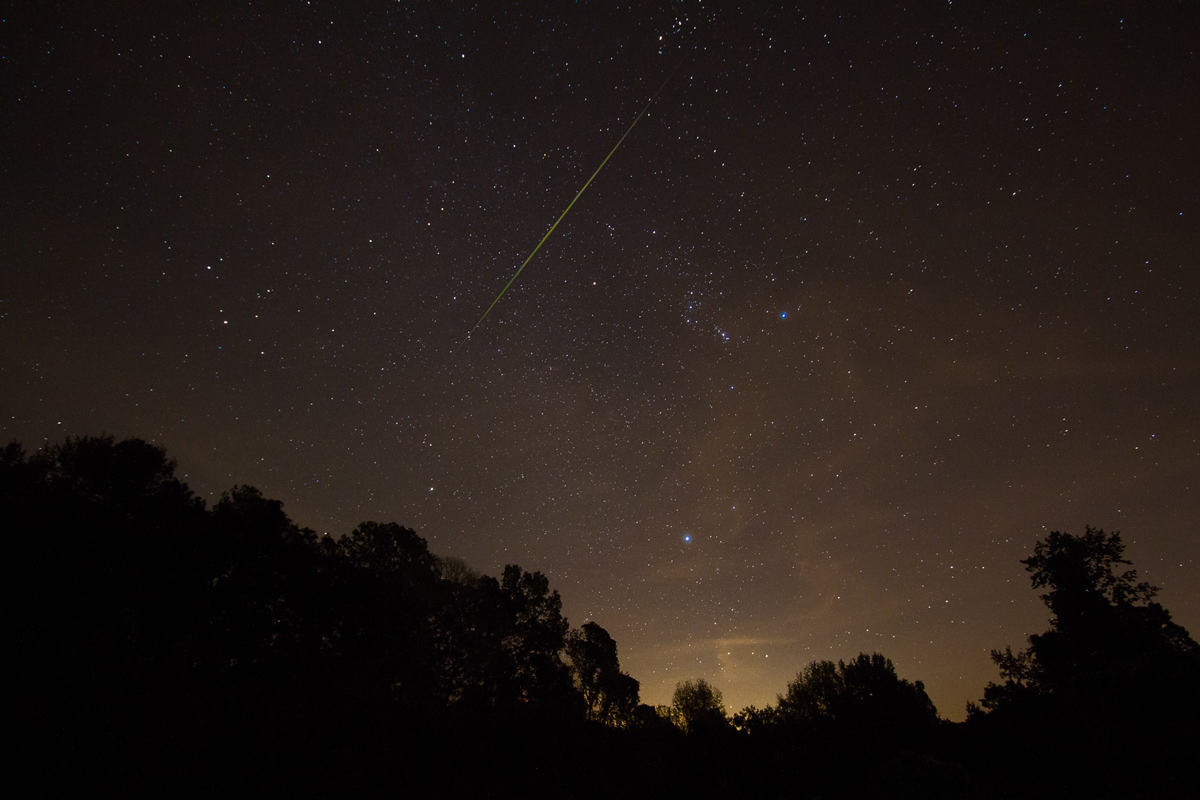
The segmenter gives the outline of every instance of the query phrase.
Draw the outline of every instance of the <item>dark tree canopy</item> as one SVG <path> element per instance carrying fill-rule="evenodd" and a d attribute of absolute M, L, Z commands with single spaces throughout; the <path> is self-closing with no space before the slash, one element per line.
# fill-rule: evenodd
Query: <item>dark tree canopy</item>
<path fill-rule="evenodd" d="M 567 643 L 567 653 L 570 659 L 577 686 L 582 694 L 588 719 L 624 728 L 633 722 L 635 711 L 639 703 L 639 681 L 620 671 L 616 643 L 603 627 L 591 620 L 577 630 L 572 631 Z"/>
<path fill-rule="evenodd" d="M 616 641 L 596 622 L 589 621 L 572 633 L 567 644 L 567 651 L 590 718 L 599 719 L 602 704 L 602 684 L 606 675 L 619 670 Z"/>
<path fill-rule="evenodd" d="M 912 683 L 899 677 L 891 660 L 878 653 L 870 654 L 861 653 L 849 662 L 813 661 L 788 685 L 786 694 L 779 699 L 776 717 L 779 722 L 822 729 L 834 725 L 859 729 L 869 728 L 892 731 L 902 729 L 925 730 L 937 722 L 937 713 L 921 682 Z"/>
<path fill-rule="evenodd" d="M 1011 647 L 991 653 L 1000 670 L 1003 684 L 988 684 L 982 706 L 991 709 L 1037 695 L 1079 691 L 1100 691 L 1102 684 L 1176 659 L 1195 659 L 1199 649 L 1186 630 L 1172 621 L 1170 613 L 1154 600 L 1160 589 L 1141 581 L 1124 555 L 1125 546 L 1118 532 L 1108 533 L 1088 526 L 1081 537 L 1055 531 L 1036 544 L 1033 555 L 1023 561 L 1034 588 L 1046 590 L 1040 595 L 1052 614 L 1050 630 L 1030 636 L 1028 649 L 1014 654 Z"/>
<path fill-rule="evenodd" d="M 807 664 L 773 707 L 743 709 L 729 724 L 720 691 L 703 679 L 678 683 L 670 706 L 639 705 L 639 683 L 620 669 L 616 640 L 595 621 L 572 631 L 547 576 L 508 564 L 498 579 L 471 570 L 462 560 L 436 557 L 418 533 L 394 523 L 363 522 L 339 540 L 296 526 L 277 501 L 250 486 L 236 484 L 209 509 L 177 476 L 164 450 L 143 441 L 84 436 L 28 453 L 15 442 L 0 450 L 0 599 L 4 605 L 4 642 L 13 654 L 3 721 L 19 735 L 18 763 L 51 757 L 51 768 L 38 775 L 50 794 L 83 794 L 101 782 L 139 790 L 152 785 L 147 770 L 162 771 L 160 787 L 191 786 L 198 776 L 214 776 L 206 794 L 391 796 L 415 791 L 410 778 L 420 772 L 434 796 L 477 796 L 501 774 L 510 780 L 500 793 L 583 788 L 581 795 L 793 796 L 866 797 L 881 787 L 929 787 L 926 796 L 975 797 L 958 759 L 1018 796 L 1127 795 L 1151 785 L 1158 795 L 1195 796 L 1188 764 L 1200 746 L 1193 721 L 1200 715 L 1200 650 L 1129 566 L 1119 535 L 1088 529 L 1079 537 L 1053 532 L 1024 563 L 1052 614 L 1049 630 L 1031 637 L 1026 650 L 993 652 L 1004 684 L 987 686 L 982 709 L 958 728 L 939 720 L 922 684 L 901 679 L 881 653 Z M 212 765 L 250 777 L 232 793 Z M 476 773 L 441 769 L 449 754 Z M 614 773 L 625 777 L 620 791 L 607 791 Z M 364 780 L 363 764 L 387 789 Z M 312 757 L 321 742 L 328 764 Z"/>
<path fill-rule="evenodd" d="M 250 486 L 233 486 L 209 511 L 174 474 L 175 466 L 163 449 L 138 440 L 86 437 L 48 446 L 29 456 L 16 442 L 0 452 L 0 511 L 7 550 L 4 585 L 14 645 L 46 656 L 55 667 L 31 673 L 32 687 L 61 680 L 115 699 L 148 682 L 177 681 L 170 691 L 195 692 L 198 682 L 285 694 L 320 676 L 358 695 L 419 706 L 467 701 L 476 708 L 580 707 L 565 658 L 568 623 L 561 613 L 561 599 L 543 575 L 509 564 L 501 581 L 475 574 L 459 562 L 438 560 L 417 533 L 393 523 L 364 522 L 338 541 L 295 526 L 276 501 Z"/>
<path fill-rule="evenodd" d="M 673 693 L 672 708 L 686 733 L 706 733 L 723 730 L 729 727 L 721 691 L 702 678 L 695 680 L 688 680 L 678 683 Z"/>
<path fill-rule="evenodd" d="M 429 551 L 426 541 L 411 530 L 393 523 L 363 522 L 350 533 L 339 540 L 341 551 L 350 565 L 382 575 L 395 574 L 406 574 L 411 576 L 433 574 L 438 561 Z"/>
<path fill-rule="evenodd" d="M 1033 555 L 1022 561 L 1051 613 L 1049 630 L 1029 637 L 1028 647 L 1018 652 L 1009 647 L 991 652 L 1003 682 L 986 686 L 981 706 L 969 706 L 969 728 L 980 739 L 975 751 L 994 759 L 992 764 L 1024 775 L 1023 785 L 1048 796 L 1067 794 L 1082 796 L 1191 796 L 1200 787 L 1189 775 L 1200 740 L 1194 722 L 1200 711 L 1200 652 L 1190 636 L 1155 599 L 1159 589 L 1137 579 L 1119 535 L 1088 527 L 1080 537 L 1055 531 L 1036 544 Z"/>

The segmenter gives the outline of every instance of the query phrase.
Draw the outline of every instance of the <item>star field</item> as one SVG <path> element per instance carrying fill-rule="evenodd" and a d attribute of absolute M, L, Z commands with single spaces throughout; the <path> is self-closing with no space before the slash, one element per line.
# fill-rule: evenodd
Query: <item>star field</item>
<path fill-rule="evenodd" d="M 1019 562 L 1049 530 L 1120 529 L 1136 566 L 1187 629 L 1199 629 L 1200 308 L 1197 12 L 1187 3 L 988 4 L 957 1 L 868 9 L 839 4 L 596 4 L 290 3 L 285 6 L 21 4 L 2 20 L 5 142 L 0 158 L 0 433 L 31 448 L 72 435 L 139 436 L 168 448 L 188 484 L 211 501 L 238 482 L 280 499 L 296 523 L 340 535 L 367 518 L 411 526 L 438 552 L 495 575 L 509 562 L 548 575 L 573 626 L 594 619 L 612 634 L 645 702 L 666 703 L 677 680 L 707 677 L 733 710 L 770 703 L 804 664 L 879 650 L 926 687 L 943 716 L 958 719 L 996 673 L 987 653 L 1045 628 L 1046 615 Z M 470 341 L 462 339 L 668 75 L 678 72 Z"/>

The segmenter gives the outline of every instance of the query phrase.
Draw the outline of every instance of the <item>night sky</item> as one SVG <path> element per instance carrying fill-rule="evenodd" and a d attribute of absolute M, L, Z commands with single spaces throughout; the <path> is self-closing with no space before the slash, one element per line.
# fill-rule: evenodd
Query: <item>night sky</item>
<path fill-rule="evenodd" d="M 508 562 L 548 575 L 573 626 L 594 619 L 612 634 L 647 703 L 667 703 L 677 680 L 705 677 L 722 690 L 729 710 L 771 703 L 807 662 L 882 651 L 953 720 L 998 674 L 987 653 L 1045 629 L 1048 617 L 1019 562 L 1048 531 L 1120 530 L 1141 577 L 1165 588 L 1159 598 L 1193 634 L 1200 632 L 1200 144 L 1200 14 L 1193 2 L 823 4 L 316 2 L 16 3 L 0 24 L 0 436 L 31 448 L 72 435 L 136 436 L 166 447 L 188 484 L 211 503 L 234 484 L 254 484 L 301 525 L 340 536 L 362 520 L 397 521 L 426 537 L 432 550 L 496 576 Z M 473 336 L 468 332 L 671 72 L 666 88 Z"/>

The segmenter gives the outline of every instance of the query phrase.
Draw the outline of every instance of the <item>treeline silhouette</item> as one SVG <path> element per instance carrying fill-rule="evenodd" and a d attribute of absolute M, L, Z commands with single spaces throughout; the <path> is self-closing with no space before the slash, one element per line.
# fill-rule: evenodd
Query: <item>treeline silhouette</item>
<path fill-rule="evenodd" d="M 680 682 L 670 706 L 642 705 L 637 680 L 621 670 L 615 640 L 595 621 L 572 630 L 546 577 L 509 564 L 498 579 L 429 552 L 425 539 L 401 525 L 365 522 L 337 540 L 294 525 L 277 500 L 237 485 L 209 509 L 176 475 L 166 452 L 138 439 L 72 438 L 28 454 L 17 442 L 0 451 L 0 520 L 7 675 L 1 719 L 12 737 L 10 785 L 30 794 L 177 794 L 313 797 L 356 795 L 631 797 L 1196 797 L 1197 714 L 1200 710 L 1200 648 L 1127 567 L 1118 533 L 1051 534 L 1025 563 L 1052 613 L 1051 630 L 1032 637 L 1026 650 L 993 652 L 1003 682 L 989 685 L 964 724 L 941 721 L 921 682 L 901 679 L 891 661 L 879 653 L 805 665 L 773 706 L 727 713 L 718 689 L 704 680 Z"/>

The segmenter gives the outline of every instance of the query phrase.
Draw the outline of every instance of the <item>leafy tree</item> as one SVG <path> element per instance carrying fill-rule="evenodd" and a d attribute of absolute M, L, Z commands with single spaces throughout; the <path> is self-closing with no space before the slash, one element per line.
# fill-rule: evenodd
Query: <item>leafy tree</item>
<path fill-rule="evenodd" d="M 776 715 L 778 721 L 789 724 L 826 729 L 834 725 L 860 733 L 869 730 L 884 732 L 928 730 L 937 720 L 937 712 L 920 681 L 913 683 L 899 677 L 891 660 L 878 653 L 870 654 L 861 653 L 849 662 L 813 661 L 788 685 L 786 694 L 780 698 Z"/>
<path fill-rule="evenodd" d="M 347 562 L 354 566 L 379 575 L 403 576 L 410 582 L 427 580 L 435 576 L 439 570 L 438 560 L 429 551 L 426 541 L 412 530 L 393 523 L 363 522 L 349 534 L 341 538 L 338 543 Z"/>
<path fill-rule="evenodd" d="M 1046 793 L 1085 796 L 1195 796 L 1200 786 L 1194 777 L 1194 756 L 1200 745 L 1194 722 L 1200 708 L 1200 648 L 1155 599 L 1159 589 L 1139 580 L 1125 557 L 1121 535 L 1087 527 L 1081 537 L 1052 531 L 1023 563 L 1051 613 L 1049 630 L 1029 637 L 1028 648 L 1015 653 L 1011 647 L 991 652 L 1003 683 L 988 683 L 980 706 L 968 705 L 968 731 L 978 739 L 978 757 L 994 761 L 982 769 L 1010 775 L 1007 782 L 1024 790 L 1032 785 Z"/>
<path fill-rule="evenodd" d="M 639 682 L 620 670 L 616 643 L 604 628 L 590 620 L 578 630 L 572 631 L 568 639 L 566 650 L 571 662 L 577 686 L 582 694 L 588 719 L 599 721 L 618 727 L 625 727 L 632 721 L 633 713 L 639 702 Z"/>
<path fill-rule="evenodd" d="M 922 681 L 910 682 L 899 677 L 891 660 L 878 653 L 870 654 L 861 653 L 847 664 L 839 663 L 846 690 L 847 708 L 844 712 L 859 724 L 914 731 L 933 725 L 937 720 L 937 711 L 926 692 Z"/>
<path fill-rule="evenodd" d="M 70 682 L 83 683 L 100 678 L 124 681 L 154 669 L 189 623 L 203 589 L 209 559 L 200 535 L 207 521 L 204 505 L 174 474 L 175 465 L 161 448 L 136 439 L 117 442 L 110 436 L 69 438 L 61 444 L 49 444 L 30 456 L 15 442 L 6 447 L 0 460 L 0 529 L 5 551 L 0 567 L 6 617 L 14 628 L 7 640 L 20 651 L 42 654 Z"/>
<path fill-rule="evenodd" d="M 441 585 L 448 605 L 435 615 L 435 646 L 441 662 L 441 692 L 446 701 L 471 707 L 482 706 L 505 709 L 541 707 L 544 711 L 556 705 L 562 710 L 577 709 L 582 702 L 564 658 L 569 626 L 562 614 L 559 592 L 550 590 L 548 579 L 539 572 L 528 573 L 516 565 L 507 565 L 500 581 L 488 576 L 476 576 L 468 570 L 449 566 L 456 578 Z"/>
<path fill-rule="evenodd" d="M 343 608 L 338 627 L 339 647 L 357 668 L 356 680 L 376 686 L 386 686 L 393 695 L 410 704 L 432 703 L 438 694 L 438 663 L 434 620 L 444 596 L 440 589 L 440 563 L 429 551 L 425 540 L 409 529 L 393 523 L 367 522 L 361 524 L 336 543 L 336 553 L 348 571 L 338 586 L 337 597 Z"/>
<path fill-rule="evenodd" d="M 611 726 L 623 728 L 636 724 L 636 713 L 640 703 L 640 682 L 625 672 L 609 672 L 601 679 L 602 709 L 600 721 Z"/>
<path fill-rule="evenodd" d="M 991 659 L 999 667 L 1001 679 L 1005 682 L 1000 685 L 989 683 L 985 690 L 982 704 L 983 708 L 991 709 L 1006 702 L 1017 701 L 1026 701 L 1039 695 L 1042 683 L 1040 666 L 1030 650 L 1013 653 L 1011 646 L 1006 646 L 1003 652 L 996 650 L 991 651 Z M 982 712 L 981 706 L 968 702 L 968 715 L 973 716 Z"/>
<path fill-rule="evenodd" d="M 993 709 L 1041 695 L 1075 691 L 1095 691 L 1118 675 L 1140 671 L 1155 662 L 1180 658 L 1195 659 L 1200 651 L 1186 630 L 1172 621 L 1169 612 L 1153 599 L 1160 590 L 1146 582 L 1138 582 L 1136 569 L 1123 569 L 1132 563 L 1123 557 L 1125 548 L 1118 531 L 1109 534 L 1089 526 L 1081 537 L 1055 531 L 1036 544 L 1033 555 L 1023 561 L 1035 589 L 1046 589 L 1040 596 L 1052 613 L 1050 630 L 1030 636 L 1028 649 L 1014 654 L 1011 648 L 992 652 L 992 660 L 999 666 L 1003 684 L 989 683 L 982 702 L 984 708 Z"/>
<path fill-rule="evenodd" d="M 729 725 L 720 691 L 702 678 L 694 681 L 690 680 L 679 682 L 673 694 L 671 707 L 680 722 L 684 731 L 690 734 L 725 730 Z"/>
<path fill-rule="evenodd" d="M 745 707 L 733 716 L 732 723 L 737 730 L 753 735 L 757 734 L 771 727 L 776 723 L 777 709 L 771 705 L 761 708 L 751 705 Z"/>
<path fill-rule="evenodd" d="M 529 573 L 516 565 L 506 565 L 500 586 L 505 614 L 505 634 L 500 643 L 507 667 L 511 672 L 508 676 L 513 698 L 526 703 L 571 703 L 577 699 L 569 669 L 563 659 L 569 625 L 561 613 L 561 599 L 557 590 L 550 590 L 548 579 L 540 572 Z"/>
<path fill-rule="evenodd" d="M 811 661 L 788 686 L 786 694 L 778 700 L 778 710 L 781 718 L 790 722 L 801 722 L 812 723 L 832 720 L 837 713 L 839 700 L 845 693 L 844 677 L 834 661 Z"/>
<path fill-rule="evenodd" d="M 49 491 L 65 513 L 85 511 L 94 518 L 94 525 L 130 528 L 141 525 L 151 525 L 161 530 L 163 523 L 184 514 L 202 509 L 203 505 L 174 474 L 176 463 L 167 458 L 165 450 L 139 439 L 115 441 L 112 436 L 67 438 L 62 444 L 47 445 L 29 459 L 29 466 L 45 490 Z"/>
<path fill-rule="evenodd" d="M 438 576 L 445 582 L 452 585 L 467 586 L 478 580 L 482 576 L 470 567 L 464 559 L 456 557 L 442 557 L 438 559 Z"/>
<path fill-rule="evenodd" d="M 601 718 L 603 707 L 603 694 L 602 685 L 606 675 L 620 671 L 616 643 L 604 628 L 594 622 L 588 621 L 578 630 L 572 631 L 567 643 L 567 653 L 570 658 L 576 681 L 586 705 L 588 718 L 595 720 Z"/>
<path fill-rule="evenodd" d="M 3 639 L 10 654 L 7 682 L 20 690 L 8 692 L 4 716 L 9 729 L 21 731 L 22 746 L 34 748 L 40 786 L 73 775 L 108 769 L 136 746 L 156 741 L 146 731 L 167 731 L 178 721 L 185 690 L 197 686 L 196 647 L 204 633 L 216 559 L 205 506 L 175 474 L 175 466 L 163 449 L 137 439 L 119 441 L 107 436 L 70 438 L 28 454 L 15 443 L 4 448 L 0 461 L 0 602 L 4 606 Z"/>
<path fill-rule="evenodd" d="M 459 559 L 444 559 L 440 564 L 439 607 L 430 619 L 433 629 L 433 653 L 438 662 L 438 695 L 443 702 L 450 705 L 482 706 L 491 704 L 495 691 L 499 643 L 505 632 L 499 586 L 494 579 L 475 572 Z"/>
<path fill-rule="evenodd" d="M 257 488 L 247 485 L 238 485 L 224 493 L 213 509 L 213 518 L 228 532 L 236 535 L 253 537 L 262 541 L 276 541 L 293 532 L 295 527 L 282 508 L 282 501 L 265 498 Z"/>
<path fill-rule="evenodd" d="M 57 758 L 52 775 L 78 775 L 117 785 L 152 764 L 191 777 L 217 765 L 273 765 L 249 770 L 263 780 L 256 793 L 312 793 L 301 776 L 328 773 L 303 757 L 315 735 L 340 741 L 328 774 L 355 776 L 367 755 L 457 747 L 464 732 L 482 744 L 504 737 L 512 753 L 524 752 L 525 736 L 554 737 L 574 727 L 545 724 L 553 717 L 585 716 L 565 658 L 569 627 L 546 577 L 510 564 L 500 580 L 475 573 L 459 560 L 435 558 L 417 533 L 398 525 L 364 522 L 339 542 L 295 526 L 279 503 L 250 486 L 234 486 L 209 510 L 174 473 L 175 465 L 162 449 L 138 440 L 86 437 L 47 446 L 30 455 L 16 442 L 0 449 L 0 598 L 4 605 L 4 639 L 15 654 L 11 684 L 20 687 L 4 716 L 30 749 L 29 761 Z M 638 682 L 618 669 L 615 643 L 596 625 L 593 638 L 602 651 L 592 678 L 598 720 L 619 726 L 638 718 Z M 497 726 L 490 709 L 542 711 L 538 716 Z M 459 712 L 442 716 L 436 707 L 450 704 Z"/>
<path fill-rule="evenodd" d="M 672 707 L 668 705 L 651 706 L 642 702 L 634 709 L 629 727 L 636 730 L 653 735 L 676 736 L 681 734 L 680 722 Z"/>

